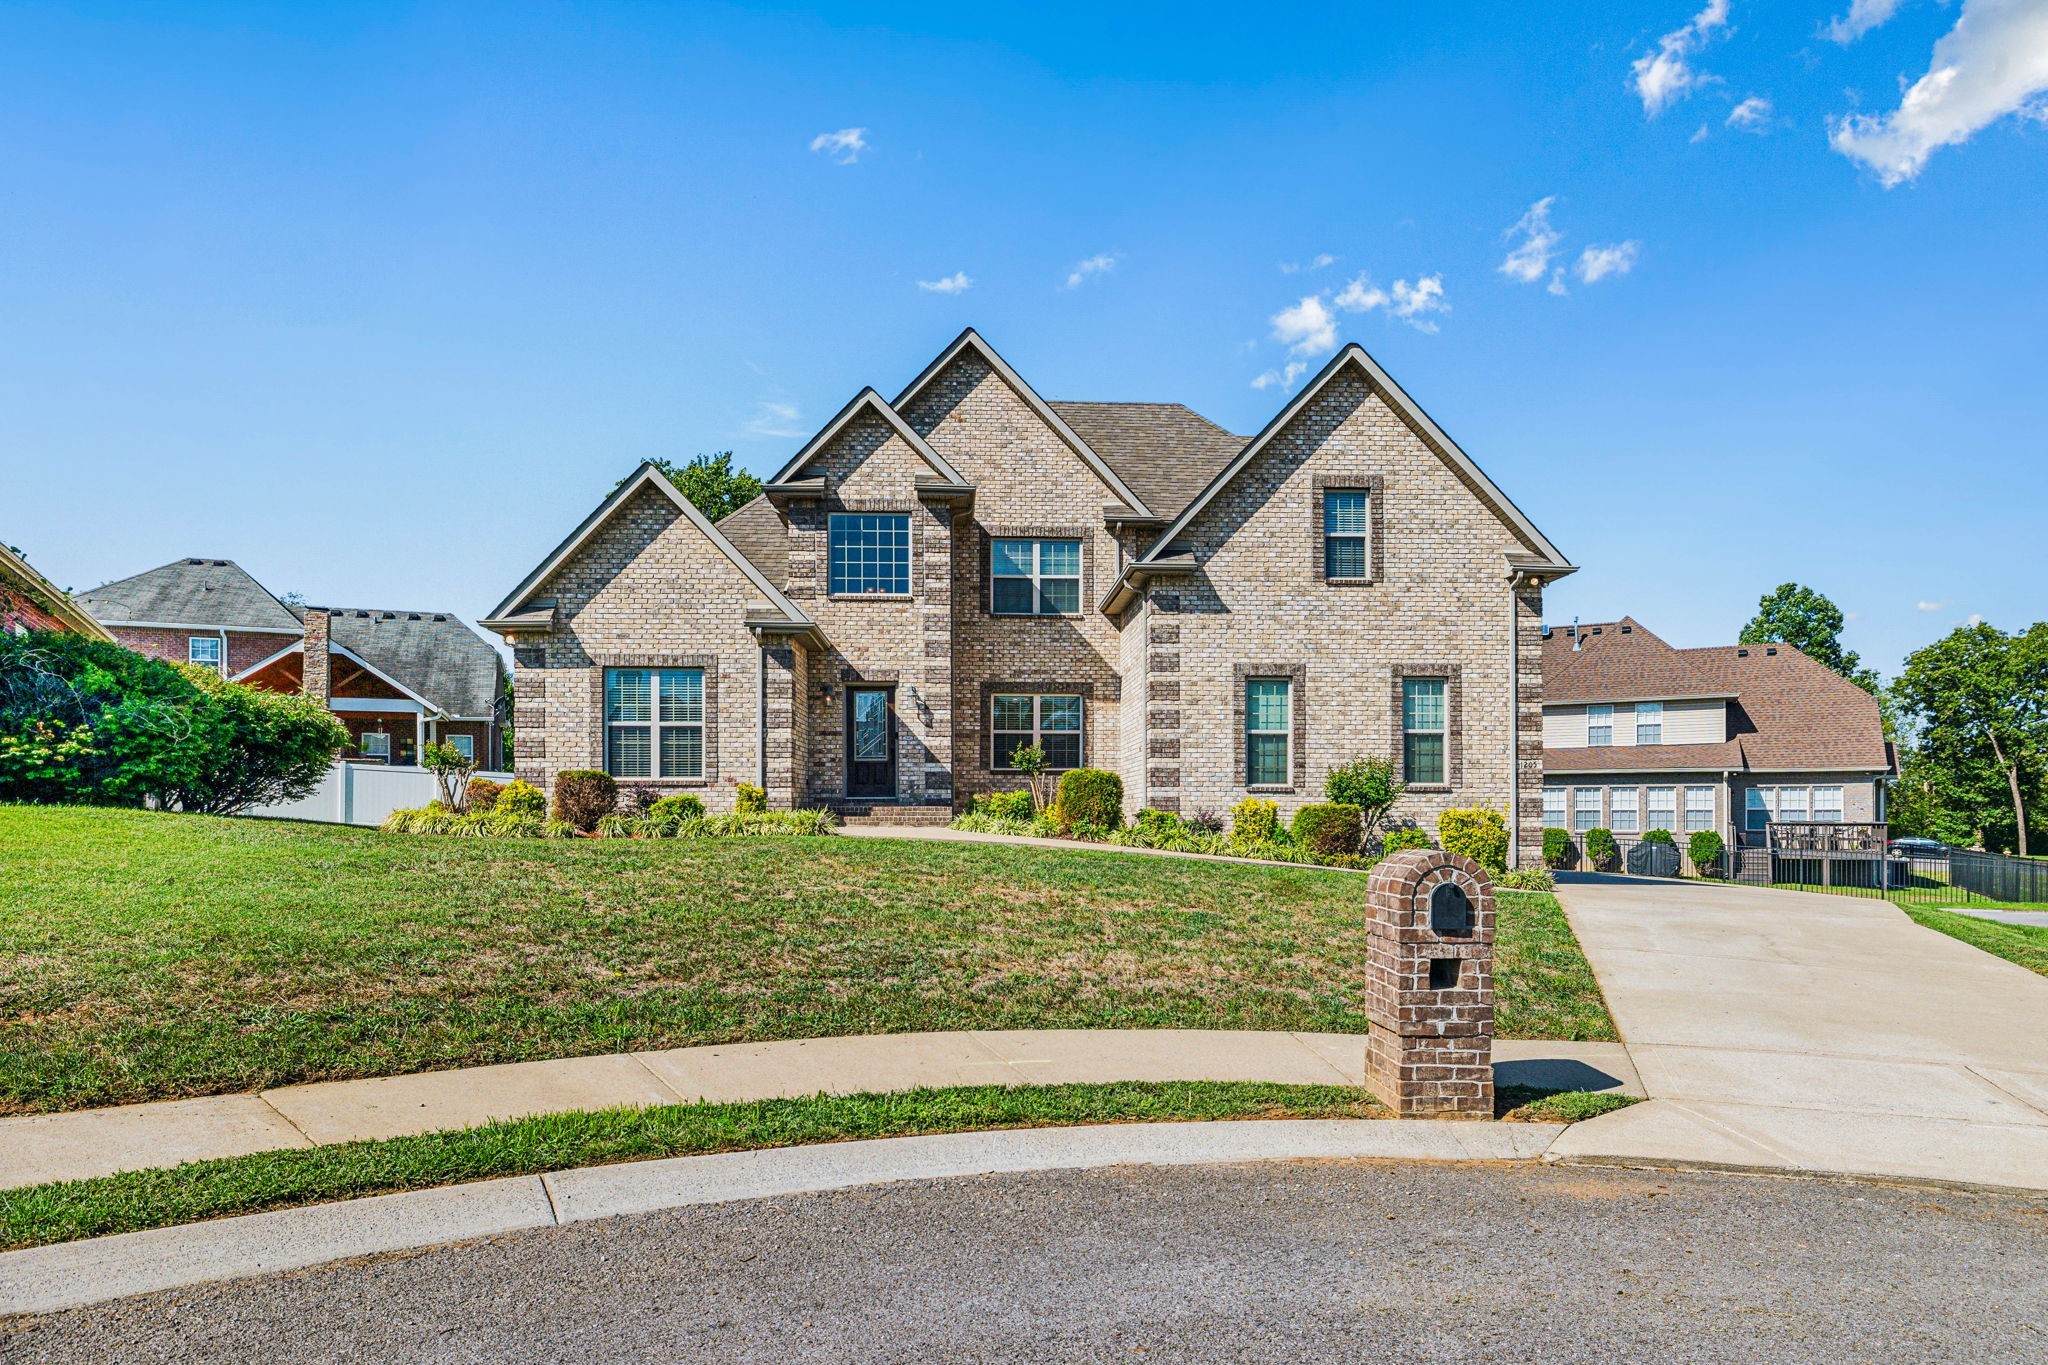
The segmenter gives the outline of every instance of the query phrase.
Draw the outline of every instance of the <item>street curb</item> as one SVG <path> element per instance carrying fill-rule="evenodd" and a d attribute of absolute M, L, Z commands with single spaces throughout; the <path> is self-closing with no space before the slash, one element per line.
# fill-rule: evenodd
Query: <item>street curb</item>
<path fill-rule="evenodd" d="M 2048 1198 L 2048 1190 L 2037 1187 L 1847 1169 L 1822 1169 L 1783 1164 L 1729 1162 L 1647 1155 L 1608 1155 L 1594 1154 L 1546 1154 L 1542 1163 L 1548 1166 L 1760 1176 L 1796 1180 L 1844 1182 L 1973 1194 Z"/>
<path fill-rule="evenodd" d="M 1498 1124 L 1400 1120 L 1305 1119 L 1102 1125 L 1055 1129 L 1018 1129 L 860 1141 L 648 1161 L 479 1182 L 108 1236 L 0 1254 L 0 1318 L 61 1311 L 130 1296 L 296 1270 L 365 1256 L 403 1252 L 531 1229 L 665 1209 L 897 1182 L 1036 1171 L 1325 1159 L 1537 1163 L 1565 1127 L 1553 1124 Z"/>

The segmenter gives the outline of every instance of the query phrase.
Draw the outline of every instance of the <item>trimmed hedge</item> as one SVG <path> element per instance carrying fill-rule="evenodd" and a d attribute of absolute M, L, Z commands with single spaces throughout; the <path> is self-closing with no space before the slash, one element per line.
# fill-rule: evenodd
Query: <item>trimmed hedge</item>
<path fill-rule="evenodd" d="M 1711 870 L 1718 864 L 1725 852 L 1725 845 L 1721 836 L 1715 830 L 1702 830 L 1694 833 L 1689 838 L 1687 852 L 1701 875 L 1709 875 Z"/>
<path fill-rule="evenodd" d="M 1010 792 L 992 793 L 976 799 L 972 806 L 995 818 L 1028 822 L 1036 815 L 1036 803 L 1032 792 L 1028 789 Z"/>
<path fill-rule="evenodd" d="M 1471 858 L 1491 873 L 1497 874 L 1506 871 L 1509 836 L 1504 813 L 1490 808 L 1480 807 L 1446 810 L 1439 818 L 1438 827 L 1441 846 L 1447 851 Z"/>
<path fill-rule="evenodd" d="M 1411 849 L 1428 849 L 1434 846 L 1427 832 L 1419 828 L 1410 827 L 1388 830 L 1383 839 L 1383 854 L 1388 855 Z"/>
<path fill-rule="evenodd" d="M 504 785 L 489 779 L 472 777 L 466 785 L 464 802 L 465 810 L 480 813 L 493 810 L 505 789 Z"/>
<path fill-rule="evenodd" d="M 767 812 L 766 793 L 762 787 L 747 783 L 740 783 L 737 788 L 734 813 L 738 815 L 758 815 Z"/>
<path fill-rule="evenodd" d="M 539 789 L 519 778 L 503 788 L 492 807 L 493 812 L 511 817 L 538 820 L 545 819 L 548 813 L 548 801 Z"/>
<path fill-rule="evenodd" d="M 1543 830 L 1543 857 L 1546 867 L 1554 870 L 1562 868 L 1573 860 L 1572 838 L 1569 829 L 1550 827 Z"/>
<path fill-rule="evenodd" d="M 1605 828 L 1594 828 L 1586 833 L 1584 848 L 1587 859 L 1597 870 L 1610 870 L 1617 861 L 1619 853 L 1618 845 L 1611 831 Z"/>
<path fill-rule="evenodd" d="M 567 770 L 557 774 L 554 785 L 553 817 L 586 833 L 596 830 L 599 821 L 616 810 L 618 791 L 616 781 L 610 774 L 595 770 Z"/>
<path fill-rule="evenodd" d="M 1276 840 L 1279 830 L 1278 806 L 1274 801 L 1248 796 L 1233 806 L 1231 813 L 1231 833 L 1233 838 L 1249 842 L 1272 842 Z"/>
<path fill-rule="evenodd" d="M 1118 775 L 1100 769 L 1082 768 L 1065 772 L 1060 778 L 1055 806 L 1059 825 L 1063 828 L 1083 827 L 1092 830 L 1111 831 L 1122 827 L 1123 821 L 1123 785 Z"/>
<path fill-rule="evenodd" d="M 1302 806 L 1296 813 L 1292 825 L 1292 835 L 1295 843 L 1326 857 L 1357 855 L 1362 844 L 1363 830 L 1360 808 L 1356 805 L 1332 802 Z"/>

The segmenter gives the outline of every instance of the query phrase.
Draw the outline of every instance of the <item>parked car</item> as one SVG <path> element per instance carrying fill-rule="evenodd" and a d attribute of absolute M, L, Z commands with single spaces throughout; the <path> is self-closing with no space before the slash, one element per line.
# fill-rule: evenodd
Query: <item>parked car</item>
<path fill-rule="evenodd" d="M 1944 856 L 1952 851 L 1950 847 L 1936 840 L 1914 836 L 1909 836 L 1888 841 L 1887 852 L 1895 857 L 1933 857 Z"/>

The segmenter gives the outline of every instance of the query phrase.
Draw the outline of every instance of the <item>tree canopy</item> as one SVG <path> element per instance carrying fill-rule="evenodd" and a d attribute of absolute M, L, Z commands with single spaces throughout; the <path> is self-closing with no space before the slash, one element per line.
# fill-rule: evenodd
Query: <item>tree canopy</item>
<path fill-rule="evenodd" d="M 2040 840 L 2030 837 L 2029 821 L 2037 818 L 2048 781 L 2048 622 L 2010 634 L 1981 623 L 1962 627 L 1909 656 L 1891 692 L 1919 733 L 1917 749 L 1907 762 L 1908 811 L 1934 829 L 1953 839 L 1967 826 L 1990 848 L 2014 848 L 2023 856 Z"/>
<path fill-rule="evenodd" d="M 1844 612 L 1826 596 L 1806 585 L 1787 582 L 1761 597 L 1757 614 L 1740 632 L 1739 644 L 1787 643 L 1873 694 L 1879 691 L 1880 681 L 1875 671 L 1861 666 L 1859 653 L 1843 649 L 1839 637 L 1845 623 Z"/>
<path fill-rule="evenodd" d="M 715 454 L 698 454 L 685 464 L 658 458 L 651 461 L 707 519 L 716 522 L 762 493 L 762 481 L 752 474 L 734 468 L 732 451 L 722 451 Z M 629 475 L 614 488 L 624 485 L 633 476 Z"/>

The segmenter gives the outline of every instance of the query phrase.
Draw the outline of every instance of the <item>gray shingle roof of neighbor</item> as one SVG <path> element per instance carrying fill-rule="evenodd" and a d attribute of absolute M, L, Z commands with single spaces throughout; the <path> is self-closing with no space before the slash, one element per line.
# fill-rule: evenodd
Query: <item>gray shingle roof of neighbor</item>
<path fill-rule="evenodd" d="M 75 600 L 104 623 L 151 622 L 276 631 L 297 631 L 301 624 L 279 600 L 232 560 L 207 558 L 186 558 L 76 595 Z"/>
<path fill-rule="evenodd" d="M 459 619 L 448 613 L 329 608 L 331 640 L 451 716 L 489 718 L 502 688 L 503 667 L 500 652 Z"/>
<path fill-rule="evenodd" d="M 1180 403 L 1052 401 L 1048 404 L 1160 516 L 1170 519 L 1178 515 L 1245 446 L 1249 438 L 1232 434 Z"/>

